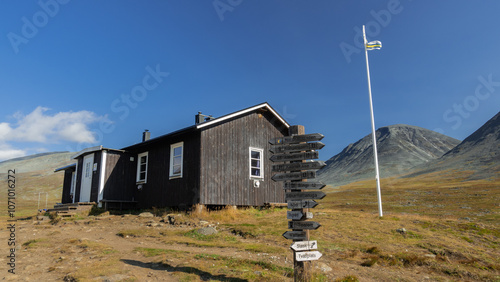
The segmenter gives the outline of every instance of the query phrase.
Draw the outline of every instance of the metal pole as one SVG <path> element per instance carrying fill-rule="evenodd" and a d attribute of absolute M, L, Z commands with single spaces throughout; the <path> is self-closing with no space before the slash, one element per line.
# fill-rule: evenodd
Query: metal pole
<path fill-rule="evenodd" d="M 376 136 L 374 118 L 373 104 L 372 99 L 371 86 L 369 68 L 368 57 L 368 53 L 366 47 L 367 42 L 365 32 L 365 27 L 363 24 L 363 34 L 365 50 L 366 64 L 367 72 L 368 86 L 370 106 L 371 120 L 372 134 L 373 144 L 374 160 L 376 173 L 377 193 L 378 202 L 379 216 L 381 217 L 383 216 L 382 207 L 381 197 L 380 184 L 380 180 L 378 162 L 377 149 Z"/>

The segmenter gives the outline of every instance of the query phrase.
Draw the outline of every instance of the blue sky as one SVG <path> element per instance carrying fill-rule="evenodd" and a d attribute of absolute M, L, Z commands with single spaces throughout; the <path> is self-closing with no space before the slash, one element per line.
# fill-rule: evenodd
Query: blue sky
<path fill-rule="evenodd" d="M 327 159 L 340 152 L 343 148 L 371 132 L 364 50 L 360 46 L 362 25 L 367 25 L 368 40 L 381 40 L 383 48 L 369 53 L 376 128 L 400 123 L 424 127 L 463 140 L 500 110 L 500 22 L 498 1 L 420 1 L 416 0 L 352 1 L 276 1 L 252 0 L 178 1 L 110 1 L 42 0 L 38 1 L 0 1 L 0 91 L 3 102 L 0 111 L 0 160 L 47 151 L 74 151 L 101 144 L 107 147 L 120 148 L 139 142 L 143 129 L 149 129 L 154 137 L 191 125 L 198 110 L 216 117 L 268 101 L 290 124 L 304 124 L 308 133 L 319 132 L 325 135 L 323 142 L 327 145 L 320 153 L 321 159 Z"/>

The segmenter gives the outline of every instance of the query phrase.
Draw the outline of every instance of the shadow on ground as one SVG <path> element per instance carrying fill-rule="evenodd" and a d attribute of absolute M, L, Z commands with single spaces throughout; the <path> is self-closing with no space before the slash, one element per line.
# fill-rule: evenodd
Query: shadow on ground
<path fill-rule="evenodd" d="M 170 272 L 183 272 L 189 274 L 193 274 L 198 275 L 201 280 L 206 281 L 212 280 L 221 281 L 248 282 L 248 280 L 239 278 L 229 277 L 225 275 L 215 275 L 215 276 L 210 273 L 193 267 L 183 266 L 175 267 L 166 263 L 145 263 L 137 260 L 121 259 L 121 261 L 127 264 L 144 268 L 155 270 L 164 270 Z"/>

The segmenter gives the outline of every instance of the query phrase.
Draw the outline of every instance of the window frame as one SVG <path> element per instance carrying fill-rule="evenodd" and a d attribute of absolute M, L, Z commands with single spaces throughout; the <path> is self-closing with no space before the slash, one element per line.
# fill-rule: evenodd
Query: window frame
<path fill-rule="evenodd" d="M 169 173 L 169 179 L 171 179 L 182 178 L 183 176 L 184 153 L 184 142 L 177 142 L 179 143 L 171 144 L 170 147 L 170 152 Z M 177 158 L 175 157 L 180 157 L 180 172 L 178 173 L 174 173 L 174 166 L 178 166 L 174 164 L 174 158 Z M 181 148 L 181 154 L 176 156 L 174 153 L 176 148 Z"/>
<path fill-rule="evenodd" d="M 265 179 L 264 178 L 264 149 L 254 147 L 250 147 L 249 150 L 249 175 L 250 179 L 261 180 Z M 259 154 L 260 158 L 258 159 L 252 158 L 252 153 L 253 151 L 261 153 Z M 252 169 L 255 168 L 260 170 L 260 175 L 258 176 L 252 174 Z M 252 166 L 252 160 L 258 160 L 259 162 L 259 167 Z"/>
<path fill-rule="evenodd" d="M 148 166 L 149 159 L 148 152 L 144 152 L 137 155 L 137 162 L 136 179 L 136 183 L 140 184 L 147 183 L 148 168 L 149 164 Z M 144 174 L 145 173 L 144 179 L 143 180 L 140 176 L 143 171 L 141 169 L 141 158 L 145 156 L 146 158 Z"/>

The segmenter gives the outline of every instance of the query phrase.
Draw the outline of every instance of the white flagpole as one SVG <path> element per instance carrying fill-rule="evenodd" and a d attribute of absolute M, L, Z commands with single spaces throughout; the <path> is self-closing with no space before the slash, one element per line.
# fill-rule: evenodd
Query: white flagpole
<path fill-rule="evenodd" d="M 373 145 L 374 159 L 376 174 L 377 192 L 379 215 L 381 218 L 383 215 L 381 198 L 380 181 L 377 151 L 376 134 L 375 130 L 374 115 L 372 97 L 371 90 L 370 75 L 369 71 L 368 54 L 366 46 L 367 42 L 365 31 L 365 27 L 363 24 L 363 36 L 364 40 L 365 52 L 367 72 L 368 86 L 370 105 L 371 121 L 372 133 Z"/>

